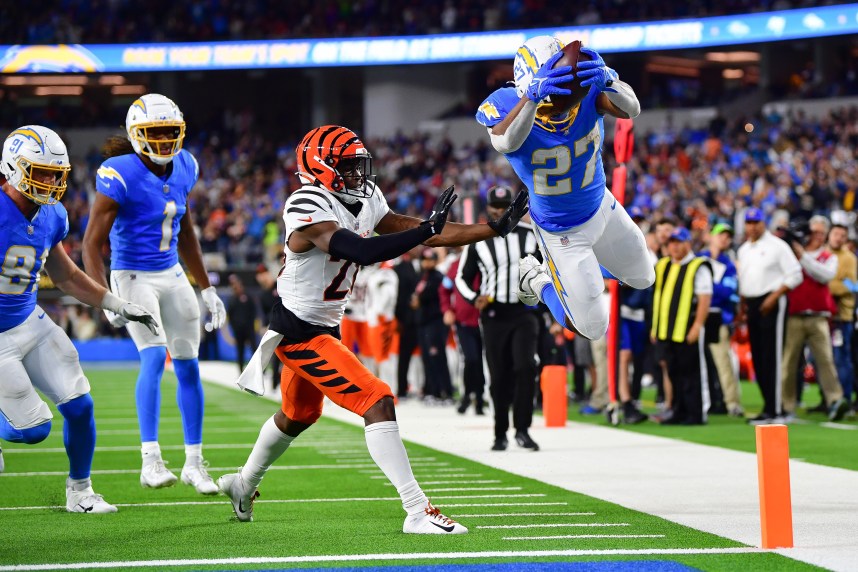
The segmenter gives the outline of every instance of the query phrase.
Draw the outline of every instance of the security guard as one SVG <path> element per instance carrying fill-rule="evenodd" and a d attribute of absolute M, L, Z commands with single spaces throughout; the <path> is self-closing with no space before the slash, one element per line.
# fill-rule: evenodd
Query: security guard
<path fill-rule="evenodd" d="M 667 416 L 662 423 L 692 425 L 704 424 L 710 404 L 705 354 L 706 334 L 705 326 L 713 291 L 713 276 L 711 266 L 706 257 L 697 257 L 691 249 L 691 234 L 685 227 L 677 227 L 670 235 L 667 247 L 669 255 L 660 259 L 656 266 L 656 277 L 651 335 L 654 341 L 663 345 L 669 375 L 674 387 L 673 416 Z"/>

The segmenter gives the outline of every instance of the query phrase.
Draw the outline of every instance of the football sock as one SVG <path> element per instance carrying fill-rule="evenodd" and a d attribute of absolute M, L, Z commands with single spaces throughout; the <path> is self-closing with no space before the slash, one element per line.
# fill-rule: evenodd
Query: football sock
<path fill-rule="evenodd" d="M 202 443 L 202 429 L 204 410 L 204 395 L 200 377 L 198 359 L 194 358 L 191 359 L 173 359 L 174 369 L 178 380 L 177 401 L 181 414 L 186 445 L 193 445 Z"/>
<path fill-rule="evenodd" d="M 93 401 L 89 393 L 57 406 L 65 421 L 63 429 L 63 436 L 64 444 L 69 460 L 70 467 L 69 478 L 74 480 L 89 479 L 96 443 L 96 432 Z"/>
<path fill-rule="evenodd" d="M 367 447 L 372 458 L 386 476 L 395 487 L 401 498 L 403 507 L 409 515 L 416 514 L 422 511 L 429 501 L 415 479 L 399 432 L 397 421 L 386 421 L 372 424 L 365 427 L 365 434 Z"/>
<path fill-rule="evenodd" d="M 242 479 L 253 489 L 257 488 L 263 477 L 272 463 L 282 456 L 295 438 L 282 432 L 276 425 L 272 415 L 263 425 L 253 449 L 241 471 Z"/>
<path fill-rule="evenodd" d="M 150 441 L 141 443 L 141 452 L 144 466 L 157 460 L 161 459 L 161 452 L 159 444 L 157 441 Z"/>
<path fill-rule="evenodd" d="M 552 284 L 548 283 L 543 288 L 539 294 L 539 297 L 549 309 L 555 321 L 565 327 L 566 321 L 566 313 L 562 302 Z"/>
<path fill-rule="evenodd" d="M 92 487 L 91 480 L 88 476 L 87 478 L 76 479 L 72 478 L 68 478 L 66 484 L 67 488 L 69 488 L 75 491 L 82 491 Z"/>
<path fill-rule="evenodd" d="M 42 424 L 21 430 L 14 428 L 4 416 L 0 413 L 0 438 L 10 442 L 17 443 L 34 444 L 43 441 L 50 433 L 52 425 L 50 420 Z"/>
<path fill-rule="evenodd" d="M 142 442 L 156 442 L 158 438 L 158 432 L 161 398 L 161 379 L 163 374 L 167 352 L 166 347 L 161 346 L 145 348 L 139 352 L 141 364 L 136 386 L 136 401 L 138 418 Z"/>
<path fill-rule="evenodd" d="M 197 444 L 195 445 L 185 445 L 185 452 L 186 456 L 185 465 L 191 465 L 198 464 L 202 462 L 202 444 Z"/>

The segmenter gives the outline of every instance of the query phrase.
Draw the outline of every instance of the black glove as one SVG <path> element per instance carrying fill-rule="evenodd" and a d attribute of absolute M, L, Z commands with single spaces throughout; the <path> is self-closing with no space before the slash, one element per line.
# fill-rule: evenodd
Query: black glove
<path fill-rule="evenodd" d="M 516 226 L 522 217 L 529 211 L 528 200 L 528 191 L 520 191 L 507 209 L 501 217 L 495 221 L 489 221 L 488 224 L 499 236 L 504 237 L 508 235 Z"/>
<path fill-rule="evenodd" d="M 439 197 L 433 211 L 428 219 L 420 223 L 428 226 L 431 231 L 432 235 L 440 235 L 446 223 L 450 208 L 458 196 L 454 192 L 454 186 L 450 185 Z"/>

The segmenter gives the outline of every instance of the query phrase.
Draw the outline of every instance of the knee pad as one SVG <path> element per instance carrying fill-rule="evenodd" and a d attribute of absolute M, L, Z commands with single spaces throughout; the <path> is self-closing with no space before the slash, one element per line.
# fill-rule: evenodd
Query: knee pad
<path fill-rule="evenodd" d="M 627 277 L 623 282 L 636 289 L 645 289 L 651 287 L 655 282 L 655 273 L 653 268 L 649 267 L 645 277 Z"/>
<path fill-rule="evenodd" d="M 196 359 L 198 356 L 198 347 L 195 347 L 191 340 L 184 338 L 174 338 L 170 340 L 171 350 L 171 355 L 174 359 L 181 360 Z"/>
<path fill-rule="evenodd" d="M 22 437 L 22 442 L 26 444 L 36 444 L 45 440 L 49 435 L 51 431 L 52 425 L 51 421 L 32 427 L 20 430 Z"/>
<path fill-rule="evenodd" d="M 59 405 L 57 407 L 63 417 L 71 421 L 78 419 L 87 418 L 93 415 L 94 404 L 90 394 L 86 393 L 67 402 Z"/>

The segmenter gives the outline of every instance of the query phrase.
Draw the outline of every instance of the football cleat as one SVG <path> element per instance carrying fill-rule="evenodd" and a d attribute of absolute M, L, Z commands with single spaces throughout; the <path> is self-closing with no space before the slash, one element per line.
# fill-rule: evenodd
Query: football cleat
<path fill-rule="evenodd" d="M 403 525 L 403 532 L 410 534 L 464 534 L 468 532 L 468 529 L 457 522 L 441 514 L 439 509 L 435 507 L 430 503 L 427 503 L 427 507 L 421 513 L 407 516 Z"/>
<path fill-rule="evenodd" d="M 193 486 L 199 494 L 214 495 L 218 493 L 218 487 L 210 476 L 207 471 L 208 462 L 198 460 L 197 462 L 187 463 L 185 464 L 181 473 L 181 479 L 182 483 Z"/>
<path fill-rule="evenodd" d="M 141 486 L 151 488 L 162 488 L 174 485 L 178 479 L 173 473 L 166 468 L 165 462 L 159 458 L 151 462 L 145 463 L 141 471 L 140 482 Z"/>
<path fill-rule="evenodd" d="M 91 486 L 86 487 L 81 490 L 74 490 L 73 486 L 67 485 L 66 490 L 66 508 L 68 512 L 101 514 L 117 512 L 117 507 L 106 502 L 101 495 L 94 492 Z"/>
<path fill-rule="evenodd" d="M 249 491 L 245 485 L 240 470 L 239 472 L 225 475 L 218 479 L 217 485 L 220 491 L 226 496 L 230 498 L 235 514 L 239 521 L 245 522 L 249 522 L 253 520 L 253 510 L 254 500 L 260 496 L 258 490 Z"/>
<path fill-rule="evenodd" d="M 539 301 L 539 294 L 546 284 L 551 283 L 551 278 L 545 271 L 542 264 L 531 254 L 519 260 L 519 289 L 518 296 L 520 301 L 525 305 L 532 306 L 536 305 Z"/>

